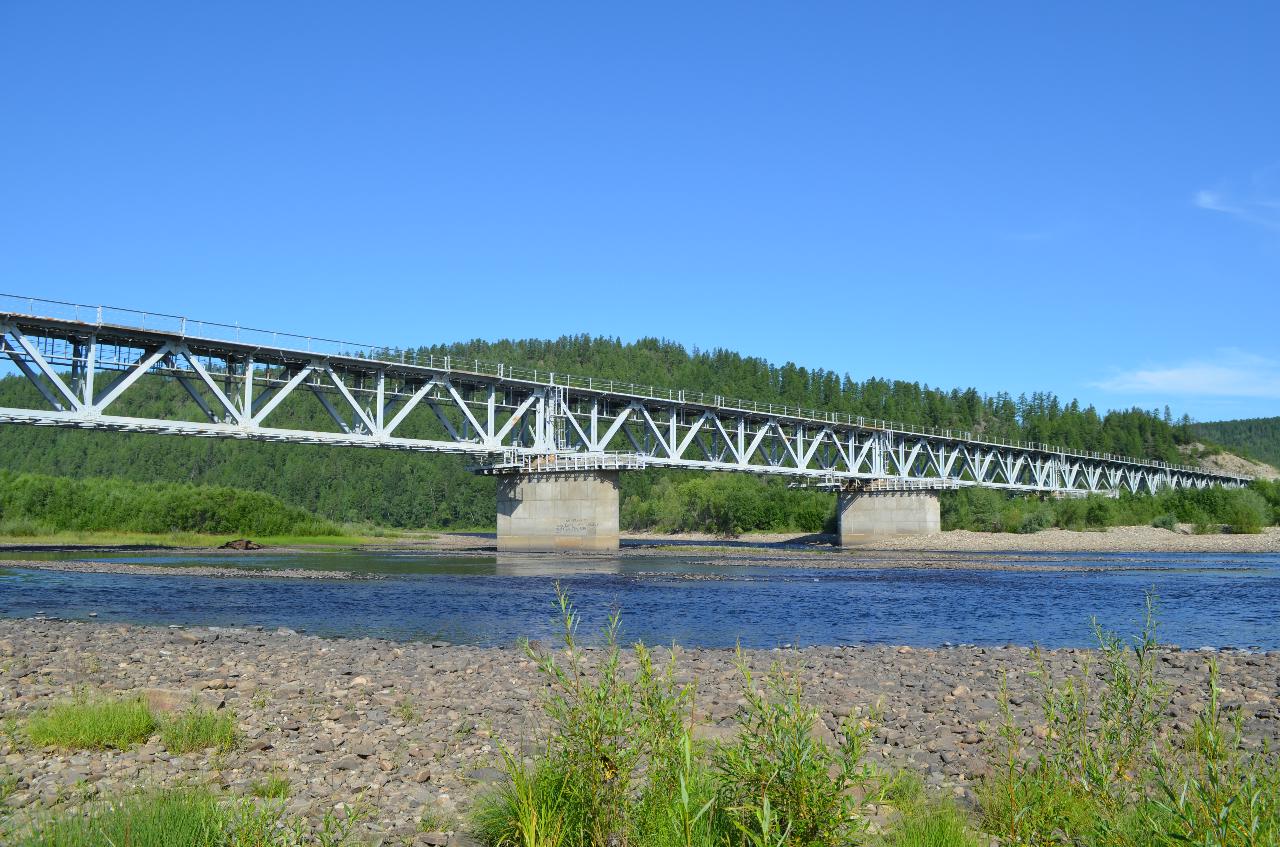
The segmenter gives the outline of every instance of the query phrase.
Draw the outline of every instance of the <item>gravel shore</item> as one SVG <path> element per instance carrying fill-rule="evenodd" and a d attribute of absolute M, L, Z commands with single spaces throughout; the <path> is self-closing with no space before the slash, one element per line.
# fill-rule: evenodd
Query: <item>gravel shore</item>
<path fill-rule="evenodd" d="M 0 733 L 0 772 L 17 778 L 5 802 L 13 819 L 38 810 L 142 787 L 205 781 L 231 793 L 247 794 L 253 781 L 278 773 L 291 783 L 290 811 L 313 818 L 361 795 L 371 810 L 369 834 L 387 844 L 470 844 L 464 836 L 420 832 L 424 815 L 442 829 L 455 829 L 476 793 L 501 776 L 494 766 L 500 742 L 531 753 L 545 733 L 538 705 L 547 688 L 537 670 L 521 650 L 356 639 L 328 640 L 282 630 L 165 628 L 42 620 L 0 620 L 0 722 L 16 719 L 17 738 Z M 985 772 L 999 707 L 994 695 L 1005 672 L 1014 711 L 1029 735 L 1040 731 L 1032 653 L 1024 647 L 927 649 L 875 646 L 746 652 L 746 659 L 758 673 L 778 661 L 800 671 L 824 721 L 818 732 L 829 737 L 841 717 L 880 703 L 884 716 L 869 755 L 873 761 L 916 770 L 934 789 L 971 801 L 975 781 Z M 212 707 L 234 710 L 242 740 L 234 752 L 169 755 L 157 738 L 127 752 L 63 751 L 25 747 L 20 728 L 25 717 L 78 689 L 143 694 L 159 708 L 182 708 L 194 698 Z M 1173 692 L 1167 728 L 1185 727 L 1201 707 L 1210 656 L 1220 662 L 1224 704 L 1242 712 L 1248 744 L 1280 743 L 1280 654 L 1169 650 L 1160 655 L 1161 674 Z M 678 650 L 679 680 L 696 683 L 697 735 L 708 740 L 730 737 L 741 700 L 741 682 L 729 650 Z M 1078 668 L 1091 651 L 1064 649 L 1045 654 L 1056 673 Z"/>

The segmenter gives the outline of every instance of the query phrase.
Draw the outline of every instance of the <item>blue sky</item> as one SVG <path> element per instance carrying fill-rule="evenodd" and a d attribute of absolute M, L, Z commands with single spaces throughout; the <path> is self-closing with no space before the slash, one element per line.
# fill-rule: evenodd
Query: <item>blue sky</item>
<path fill-rule="evenodd" d="M 0 290 L 83 302 L 116 304 L 387 344 L 574 333 L 659 337 L 848 372 L 999 391 L 1050 390 L 1104 407 L 1168 405 L 1202 419 L 1280 414 L 1280 85 L 1280 3 L 808 4 L 51 3 L 0 3 Z"/>

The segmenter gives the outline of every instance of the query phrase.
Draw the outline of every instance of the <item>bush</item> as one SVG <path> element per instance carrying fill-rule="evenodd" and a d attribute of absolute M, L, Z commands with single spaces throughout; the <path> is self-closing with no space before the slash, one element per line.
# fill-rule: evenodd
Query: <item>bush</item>
<path fill-rule="evenodd" d="M 717 804 L 737 831 L 766 836 L 764 820 L 772 814 L 789 835 L 786 843 L 798 845 L 839 845 L 849 843 L 861 827 L 854 792 L 870 782 L 874 772 L 861 762 L 864 746 L 870 736 L 869 725 L 846 720 L 836 748 L 814 738 L 815 724 L 821 719 L 816 709 L 805 704 L 799 680 L 776 667 L 759 688 L 743 659 L 738 662 L 744 681 L 745 711 L 737 718 L 741 729 L 734 743 L 718 747 L 713 757 L 717 786 Z"/>
<path fill-rule="evenodd" d="M 139 699 L 90 699 L 83 696 L 54 706 L 43 713 L 32 717 L 27 724 L 27 733 L 32 743 L 38 746 L 53 746 L 75 749 L 125 749 L 148 738 L 157 725 L 145 702 Z"/>
<path fill-rule="evenodd" d="M 7 527 L 7 534 L 25 534 L 32 531 L 118 531 L 148 533 L 188 532 L 245 535 L 342 535 L 340 528 L 266 494 L 225 487 L 167 483 L 140 483 L 109 479 L 75 479 L 0 471 L 0 531 Z"/>
<path fill-rule="evenodd" d="M 550 653 L 531 653 L 554 690 L 544 706 L 553 731 L 545 752 L 529 765 L 508 749 L 502 755 L 509 781 L 477 799 L 471 822 L 488 844 L 548 847 L 604 847 L 611 844 L 678 845 L 777 845 L 784 832 L 787 845 L 846 845 L 861 828 L 855 792 L 873 777 L 860 758 L 871 723 L 848 724 L 836 748 L 814 737 L 818 711 L 805 704 L 795 678 L 776 669 L 758 685 L 740 657 L 747 706 L 739 718 L 738 740 L 709 752 L 691 737 L 692 689 L 675 684 L 673 663 L 658 671 L 648 650 L 638 643 L 633 649 L 635 672 L 624 675 L 616 615 L 610 619 L 600 660 L 589 668 L 576 636 L 577 617 L 567 597 L 557 590 L 562 615 L 565 664 Z"/>
<path fill-rule="evenodd" d="M 1177 527 L 1177 520 L 1176 516 L 1170 513 L 1165 513 L 1156 517 L 1151 523 L 1151 527 L 1175 531 Z"/>
<path fill-rule="evenodd" d="M 1224 519 L 1229 532 L 1247 534 L 1257 533 L 1270 522 L 1271 510 L 1262 496 L 1251 489 L 1231 491 L 1232 496 L 1227 504 Z"/>

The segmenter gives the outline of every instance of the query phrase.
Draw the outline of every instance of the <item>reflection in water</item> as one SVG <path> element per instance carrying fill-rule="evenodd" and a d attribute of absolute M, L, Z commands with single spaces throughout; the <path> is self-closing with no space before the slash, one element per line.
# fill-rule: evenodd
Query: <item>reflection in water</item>
<path fill-rule="evenodd" d="M 1153 587 L 1160 595 L 1163 640 L 1179 644 L 1279 648 L 1280 555 L 1095 555 L 1045 558 L 1073 566 L 1046 571 L 875 568 L 821 569 L 679 555 L 570 557 L 541 554 L 466 556 L 395 552 L 391 553 L 252 554 L 247 556 L 137 555 L 100 558 L 139 564 L 232 566 L 265 571 L 287 568 L 357 572 L 381 578 L 349 580 L 250 579 L 62 573 L 14 568 L 0 570 L 0 616 L 28 617 L 42 610 L 54 616 L 169 624 L 285 626 L 322 635 L 448 640 L 457 643 L 508 644 L 520 637 L 547 638 L 556 635 L 553 584 L 561 583 L 583 613 L 582 633 L 598 632 L 611 608 L 622 610 L 625 637 L 649 642 L 721 647 L 885 642 L 910 644 L 1035 642 L 1049 646 L 1089 644 L 1091 614 L 1107 628 L 1130 632 L 1142 615 L 1145 590 Z"/>
<path fill-rule="evenodd" d="M 585 574 L 606 574 L 617 575 L 622 573 L 623 565 L 620 557 L 573 557 L 568 559 L 558 558 L 553 554 L 498 553 L 496 563 L 492 571 L 493 575 L 519 577 L 566 577 Z"/>

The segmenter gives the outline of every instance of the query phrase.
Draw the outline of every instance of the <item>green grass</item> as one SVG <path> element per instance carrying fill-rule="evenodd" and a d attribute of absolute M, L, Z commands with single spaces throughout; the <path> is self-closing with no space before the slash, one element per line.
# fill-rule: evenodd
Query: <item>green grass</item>
<path fill-rule="evenodd" d="M 928 803 L 908 808 L 894 827 L 890 829 L 884 840 L 885 847 L 980 847 L 979 839 L 964 815 L 953 805 L 941 803 Z"/>
<path fill-rule="evenodd" d="M 145 703 L 139 699 L 80 697 L 60 703 L 29 719 L 26 726 L 26 733 L 31 742 L 38 747 L 51 746 L 74 749 L 126 749 L 148 738 L 156 728 L 156 723 Z"/>
<path fill-rule="evenodd" d="M 105 847 L 112 845 L 135 847 L 223 847 L 229 843 L 226 837 L 228 814 L 211 794 L 191 791 L 167 791 L 154 794 L 141 795 L 95 808 L 87 815 L 64 813 L 37 821 L 29 833 L 17 836 L 14 847 Z"/>
<path fill-rule="evenodd" d="M 286 817 L 280 804 L 227 800 L 204 789 L 182 788 L 131 795 L 111 801 L 92 804 L 84 809 L 69 809 L 39 817 L 15 832 L 0 830 L 0 836 L 8 847 L 343 847 L 353 843 L 353 830 L 365 812 L 358 810 L 341 815 L 329 812 L 315 829 L 300 819 Z"/>
<path fill-rule="evenodd" d="M 291 792 L 291 785 L 287 778 L 279 774 L 272 774 L 261 780 L 255 780 L 251 783 L 250 792 L 252 796 L 264 799 L 287 799 Z"/>
<path fill-rule="evenodd" d="M 166 749 L 171 753 L 180 754 L 213 748 L 221 752 L 228 752 L 234 748 L 237 738 L 235 715 L 229 711 L 217 711 L 195 707 L 184 712 L 161 720 L 159 724 L 161 739 Z"/>

